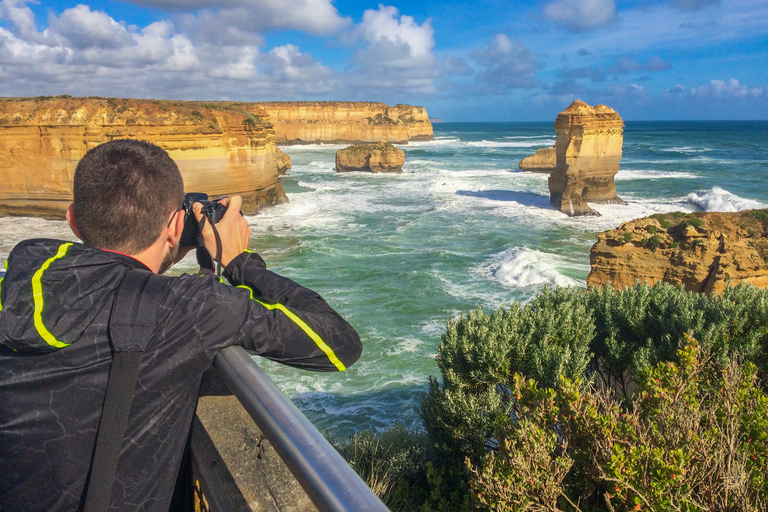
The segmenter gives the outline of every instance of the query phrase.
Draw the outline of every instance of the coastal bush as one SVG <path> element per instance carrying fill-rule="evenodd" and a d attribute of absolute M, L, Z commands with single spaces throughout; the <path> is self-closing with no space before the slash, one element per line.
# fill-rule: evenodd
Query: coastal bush
<path fill-rule="evenodd" d="M 499 425 L 507 421 L 510 411 L 512 380 L 516 372 L 536 379 L 542 386 L 555 387 L 562 375 L 572 378 L 585 376 L 592 356 L 588 346 L 594 336 L 595 326 L 582 296 L 564 288 L 545 289 L 524 306 L 517 301 L 507 308 L 503 308 L 488 316 L 479 309 L 449 322 L 435 360 L 442 377 L 442 383 L 431 377 L 429 381 L 429 392 L 423 397 L 419 411 L 424 425 L 433 441 L 449 456 L 461 461 L 466 457 L 476 460 L 489 450 L 497 447 L 493 435 Z"/>
<path fill-rule="evenodd" d="M 420 509 L 422 503 L 426 500 L 428 461 L 435 458 L 430 453 L 428 439 L 424 432 L 410 430 L 402 425 L 397 425 L 379 435 L 369 430 L 356 433 L 346 442 L 335 444 L 337 450 L 383 502 L 392 510 L 401 511 L 415 511 Z"/>
<path fill-rule="evenodd" d="M 630 232 L 626 232 L 628 233 L 624 233 L 623 238 L 624 242 L 627 243 L 631 241 L 633 237 L 632 233 Z"/>
<path fill-rule="evenodd" d="M 661 239 L 660 239 L 659 235 L 655 234 L 654 234 L 647 241 L 645 246 L 653 252 L 654 252 L 659 248 Z M 653 232 L 655 233 L 655 228 Z"/>
<path fill-rule="evenodd" d="M 646 226 L 646 230 L 648 233 L 653 235 L 655 233 L 657 229 L 655 225 L 649 224 L 650 225 Z"/>
<path fill-rule="evenodd" d="M 473 508 L 516 511 L 549 510 L 667 511 L 671 510 L 758 511 L 768 506 L 768 397 L 757 384 L 755 366 L 730 359 L 724 367 L 708 356 L 694 338 L 686 338 L 674 361 L 658 363 L 644 375 L 630 403 L 620 401 L 608 388 L 592 386 L 585 392 L 582 383 L 562 377 L 557 388 L 540 388 L 534 381 L 515 374 L 511 390 L 514 397 L 507 421 L 496 430 L 497 448 L 486 453 L 477 464 L 466 458 Z"/>

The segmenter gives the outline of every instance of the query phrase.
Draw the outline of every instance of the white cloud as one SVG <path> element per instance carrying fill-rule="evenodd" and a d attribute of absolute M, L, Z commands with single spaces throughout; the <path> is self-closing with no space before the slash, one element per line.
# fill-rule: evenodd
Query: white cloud
<path fill-rule="evenodd" d="M 615 0 L 556 0 L 549 3 L 544 6 L 544 17 L 548 20 L 565 23 L 570 30 L 577 31 L 581 31 L 588 30 L 607 25 L 613 22 L 616 15 Z"/>
<path fill-rule="evenodd" d="M 399 11 L 395 7 L 379 4 L 378 10 L 366 10 L 363 15 L 363 19 L 357 29 L 358 34 L 369 43 L 368 48 L 358 55 L 358 59 L 362 61 L 374 59 L 382 66 L 386 67 L 407 68 L 413 68 L 427 66 L 435 66 L 436 60 L 432 52 L 434 45 L 434 32 L 429 19 L 421 25 L 417 24 L 413 17 L 404 15 L 398 18 Z"/>
<path fill-rule="evenodd" d="M 239 31 L 256 33 L 266 30 L 279 29 L 303 31 L 312 35 L 327 35 L 335 33 L 351 24 L 349 17 L 341 17 L 331 0 L 146 0 L 134 0 L 130 3 L 166 10 L 194 13 L 192 18 L 206 25 L 213 24 L 214 28 L 226 31 L 233 26 Z"/>
<path fill-rule="evenodd" d="M 497 34 L 491 42 L 486 46 L 474 49 L 471 53 L 472 58 L 482 68 L 477 75 L 477 80 L 481 90 L 491 93 L 501 93 L 510 89 L 534 87 L 541 84 L 536 77 L 536 72 L 539 67 L 538 60 L 534 52 L 518 40 L 511 40 L 504 34 Z"/>
<path fill-rule="evenodd" d="M 46 35 L 52 37 L 60 37 L 64 39 L 67 46 L 74 49 L 81 50 L 93 48 L 118 48 L 131 43 L 131 36 L 123 24 L 118 23 L 105 13 L 100 11 L 91 11 L 88 6 L 81 4 L 73 8 L 63 11 L 59 17 L 52 16 Z"/>
<path fill-rule="evenodd" d="M 733 78 L 727 81 L 719 80 L 711 80 L 709 84 L 695 88 L 690 89 L 691 94 L 695 96 L 711 96 L 725 98 L 756 98 L 761 97 L 766 94 L 766 90 L 762 87 L 749 87 L 741 85 L 737 79 Z"/>

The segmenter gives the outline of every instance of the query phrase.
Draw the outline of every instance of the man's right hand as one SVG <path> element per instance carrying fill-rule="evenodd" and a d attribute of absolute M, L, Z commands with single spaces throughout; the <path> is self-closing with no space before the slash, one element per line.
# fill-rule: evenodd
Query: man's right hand
<path fill-rule="evenodd" d="M 252 231 L 246 220 L 240 213 L 242 202 L 242 196 L 232 196 L 218 201 L 228 207 L 222 219 L 215 225 L 221 240 L 221 265 L 226 267 L 229 262 L 248 248 Z M 213 229 L 210 222 L 206 221 L 202 234 L 205 246 L 214 259 L 217 254 L 217 244 Z M 193 204 L 193 212 L 199 224 L 203 216 L 201 203 L 197 202 Z"/>

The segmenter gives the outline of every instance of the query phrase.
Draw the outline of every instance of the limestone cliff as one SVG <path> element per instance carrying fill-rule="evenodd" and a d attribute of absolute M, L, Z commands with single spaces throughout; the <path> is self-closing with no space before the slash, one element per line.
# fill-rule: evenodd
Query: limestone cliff
<path fill-rule="evenodd" d="M 619 169 L 619 163 L 622 155 L 623 133 L 623 122 L 619 114 L 609 107 L 602 105 L 592 107 L 581 101 L 577 100 L 557 117 L 555 124 L 557 134 L 556 145 L 556 166 L 549 178 L 550 201 L 562 212 L 572 216 L 577 215 L 598 214 L 586 204 L 590 202 L 600 204 L 611 203 L 625 204 L 617 195 L 614 178 Z"/>
<path fill-rule="evenodd" d="M 103 98 L 76 98 L 62 97 L 0 99 L 0 215 L 31 215 L 60 218 L 72 198 L 73 175 L 77 163 L 88 150 L 103 142 L 120 138 L 144 139 L 164 148 L 177 163 L 184 179 L 186 191 L 204 192 L 214 197 L 238 194 L 244 197 L 243 212 L 255 213 L 260 207 L 288 201 L 279 181 L 273 128 L 264 113 L 253 107 L 245 109 L 238 104 Z"/>
<path fill-rule="evenodd" d="M 518 166 L 520 170 L 531 172 L 551 173 L 555 170 L 557 159 L 557 155 L 555 146 L 548 148 L 539 148 L 536 153 L 525 158 L 520 161 Z"/>
<path fill-rule="evenodd" d="M 768 210 L 750 210 L 734 213 L 684 213 L 658 214 L 622 224 L 619 228 L 601 233 L 591 251 L 591 271 L 587 280 L 588 287 L 600 286 L 610 281 L 614 287 L 629 287 L 637 280 L 651 284 L 660 281 L 684 285 L 686 290 L 719 294 L 730 280 L 734 284 L 749 283 L 762 288 L 768 287 Z"/>
<path fill-rule="evenodd" d="M 268 114 L 275 129 L 276 143 L 281 144 L 339 143 L 374 143 L 383 139 L 399 144 L 405 144 L 409 141 L 433 140 L 433 130 L 425 109 L 421 107 L 406 105 L 396 105 L 392 107 L 382 103 L 368 102 L 329 102 L 270 102 L 253 104 Z"/>
<path fill-rule="evenodd" d="M 395 147 L 390 143 L 384 140 L 380 140 L 376 145 L 354 145 L 336 152 L 336 168 L 338 172 L 353 171 L 382 172 L 401 172 L 404 164 L 404 151 Z"/>

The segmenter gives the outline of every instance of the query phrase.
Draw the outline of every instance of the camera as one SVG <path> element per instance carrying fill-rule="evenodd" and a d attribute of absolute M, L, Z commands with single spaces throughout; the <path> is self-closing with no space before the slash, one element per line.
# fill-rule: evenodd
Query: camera
<path fill-rule="evenodd" d="M 180 246 L 185 247 L 203 247 L 204 245 L 197 221 L 192 208 L 193 203 L 198 202 L 202 204 L 202 214 L 213 224 L 219 223 L 228 208 L 217 200 L 211 201 L 208 200 L 208 195 L 204 193 L 186 193 L 182 204 L 182 208 L 186 213 L 186 218 L 184 227 L 180 241 Z"/>

